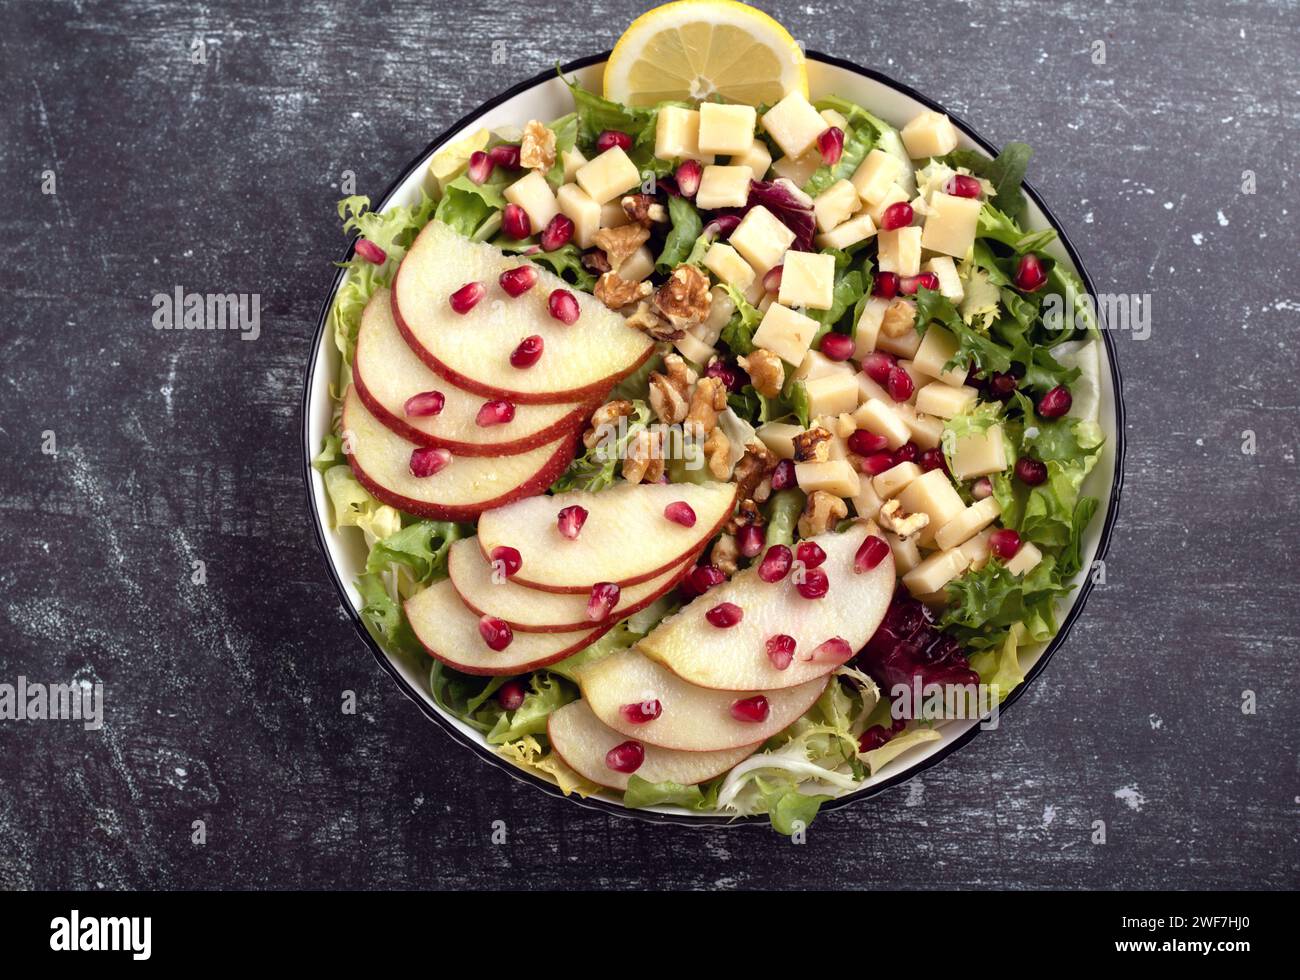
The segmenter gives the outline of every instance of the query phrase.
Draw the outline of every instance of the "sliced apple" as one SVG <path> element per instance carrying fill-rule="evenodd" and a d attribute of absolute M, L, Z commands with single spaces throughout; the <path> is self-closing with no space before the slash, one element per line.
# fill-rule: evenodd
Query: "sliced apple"
<path fill-rule="evenodd" d="M 502 619 L 514 629 L 523 632 L 560 632 L 591 627 L 587 612 L 588 596 L 584 593 L 559 593 L 538 591 L 519 584 L 513 579 L 495 579 L 492 565 L 483 555 L 475 538 L 465 538 L 454 543 L 449 551 L 448 570 L 451 582 L 464 603 L 474 612 Z M 618 603 L 610 613 L 610 619 L 621 620 L 646 607 L 675 586 L 693 565 L 697 556 L 693 553 L 686 560 L 654 578 L 621 590 Z"/>
<path fill-rule="evenodd" d="M 521 454 L 494 457 L 453 455 L 447 466 L 430 476 L 416 477 L 410 471 L 411 452 L 419 447 L 389 430 L 367 409 L 351 385 L 344 396 L 342 420 L 345 448 L 350 451 L 349 461 L 359 482 L 379 501 L 415 515 L 438 520 L 467 520 L 524 496 L 542 493 L 561 473 L 572 457 L 574 441 L 567 436 Z"/>
<path fill-rule="evenodd" d="M 405 602 L 404 607 L 414 634 L 431 656 L 463 672 L 478 675 L 510 675 L 540 668 L 565 658 L 599 639 L 613 623 L 595 629 L 552 633 L 517 633 L 503 650 L 497 651 L 487 646 L 479 632 L 479 615 L 466 608 L 447 579 L 432 585 Z"/>
<path fill-rule="evenodd" d="M 513 580 L 530 588 L 554 592 L 587 592 L 595 583 L 608 582 L 624 587 L 653 579 L 700 549 L 732 514 L 737 487 L 733 484 L 714 483 L 646 484 L 623 483 L 596 493 L 576 491 L 518 502 L 483 514 L 478 527 L 478 542 L 485 556 L 502 544 L 519 550 L 523 564 Z M 564 537 L 557 528 L 557 513 L 568 506 L 581 506 L 589 513 L 576 540 Z M 665 517 L 665 508 L 680 501 L 690 505 L 696 517 L 690 528 Z"/>
<path fill-rule="evenodd" d="M 693 752 L 729 750 L 762 742 L 788 727 L 811 708 L 828 684 L 827 677 L 816 678 L 801 685 L 767 693 L 768 715 L 762 722 L 740 721 L 731 714 L 732 705 L 739 699 L 750 697 L 753 693 L 709 690 L 688 683 L 632 648 L 616 652 L 582 669 L 578 678 L 586 702 L 605 725 L 628 736 L 659 747 Z M 658 701 L 661 714 L 647 722 L 630 721 L 626 706 L 641 706 L 651 701 Z"/>
<path fill-rule="evenodd" d="M 486 243 L 470 242 L 440 221 L 433 221 L 420 233 L 400 265 L 393 286 L 393 306 L 398 326 L 410 345 L 432 369 L 467 390 L 493 398 L 508 398 L 519 403 L 550 403 L 592 400 L 644 361 L 654 349 L 652 338 L 628 325 L 623 317 L 538 265 L 536 285 L 517 298 L 508 296 L 497 283 L 501 272 L 527 262 Z M 574 293 L 581 311 L 578 320 L 569 326 L 549 314 L 548 297 L 557 288 Z M 538 362 L 527 368 L 512 367 L 508 356 L 526 336 L 541 336 L 544 350 Z M 448 297 L 469 282 L 481 282 L 488 291 L 465 315 L 452 311 Z"/>
<path fill-rule="evenodd" d="M 752 744 L 717 752 L 683 752 L 642 743 L 645 757 L 634 773 L 616 771 L 608 766 L 606 757 L 610 750 L 629 740 L 627 736 L 604 725 L 595 715 L 585 700 L 578 700 L 559 709 L 549 715 L 547 732 L 552 747 L 569 767 L 591 782 L 619 790 L 626 790 L 630 775 L 634 774 L 651 783 L 669 782 L 692 785 L 721 775 L 754 752 L 757 746 Z"/>
<path fill-rule="evenodd" d="M 869 532 L 867 526 L 859 522 L 840 535 L 832 532 L 812 538 L 827 554 L 819 568 L 826 576 L 830 587 L 822 599 L 807 599 L 797 591 L 794 569 L 779 582 L 767 583 L 758 578 L 759 562 L 696 599 L 664 621 L 639 642 L 639 650 L 686 681 L 705 688 L 732 691 L 766 691 L 794 687 L 828 673 L 865 645 L 882 621 L 895 587 L 893 557 L 888 555 L 873 569 L 858 574 L 854 569 L 855 554 Z M 775 635 L 788 635 L 796 641 L 793 662 L 778 670 L 767 652 L 767 641 Z M 743 615 L 739 623 L 726 629 L 713 626 L 706 618 L 706 612 L 724 601 L 740 607 Z M 847 648 L 837 653 L 838 644 L 822 646 L 834 637 L 845 641 Z"/>
<path fill-rule="evenodd" d="M 373 295 L 362 314 L 353 364 L 353 380 L 359 396 L 371 413 L 399 436 L 421 445 L 444 447 L 459 455 L 505 455 L 523 452 L 572 434 L 582 425 L 591 409 L 591 404 L 579 402 L 516 406 L 512 421 L 482 427 L 476 417 L 486 398 L 461 388 L 429 369 L 406 343 L 391 314 L 390 290 L 381 288 Z M 406 401 L 414 395 L 435 391 L 443 396 L 443 407 L 436 415 L 410 416 L 405 411 Z"/>

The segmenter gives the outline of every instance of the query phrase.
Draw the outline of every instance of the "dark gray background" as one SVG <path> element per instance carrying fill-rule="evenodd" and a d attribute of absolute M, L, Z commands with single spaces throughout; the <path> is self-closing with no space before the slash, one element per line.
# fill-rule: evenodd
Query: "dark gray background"
<path fill-rule="evenodd" d="M 342 171 L 355 170 L 362 193 L 378 194 L 434 134 L 493 94 L 556 63 L 609 47 L 641 4 L 450 3 L 9 3 L 0 4 L 0 174 L 4 174 L 0 428 L 9 461 L 0 486 L 0 681 L 92 679 L 107 685 L 107 725 L 96 734 L 73 723 L 0 722 L 0 885 L 13 887 L 578 886 L 704 887 L 1295 887 L 1299 881 L 1297 755 L 1297 398 L 1296 181 L 1299 18 L 1295 3 L 1223 2 L 772 3 L 768 8 L 809 46 L 887 72 L 944 103 L 996 142 L 1023 138 L 1037 149 L 1030 176 L 1073 237 L 1101 291 L 1152 292 L 1156 325 L 1149 341 L 1116 337 L 1128 395 L 1129 474 L 1106 580 L 1048 671 L 995 732 L 903 788 L 818 820 L 801 847 L 760 828 L 688 832 L 593 814 L 523 786 L 451 744 L 379 671 L 345 619 L 308 526 L 299 460 L 298 402 L 315 316 L 344 240 L 332 212 Z M 262 337 L 154 331 L 149 297 L 175 288 L 262 293 Z M 342 690 L 358 692 L 360 713 L 340 713 Z M 56 432 L 58 457 L 40 454 L 43 431 Z M 207 586 L 190 584 L 192 561 L 206 561 Z M 57 195 L 39 193 L 44 169 L 57 172 Z M 190 844 L 194 819 L 207 821 L 207 845 Z M 489 843 L 494 820 L 510 828 L 507 846 Z M 207 66 L 189 61 L 196 37 L 208 44 Z M 509 63 L 491 64 L 494 40 L 507 41 Z M 1106 821 L 1107 844 L 1091 843 L 1093 821 Z M 1105 65 L 1090 59 L 1092 41 L 1106 41 Z M 1256 173 L 1257 194 L 1242 193 L 1243 170 Z M 1259 452 L 1243 454 L 1243 431 L 1254 431 Z M 1245 690 L 1256 692 L 1258 712 L 1242 714 Z"/>

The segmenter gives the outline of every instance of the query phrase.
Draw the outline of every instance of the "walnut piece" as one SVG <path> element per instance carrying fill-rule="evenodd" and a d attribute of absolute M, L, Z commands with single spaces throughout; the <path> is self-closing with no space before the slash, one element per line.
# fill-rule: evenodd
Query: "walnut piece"
<path fill-rule="evenodd" d="M 685 421 L 690 407 L 690 393 L 697 376 L 687 365 L 683 358 L 676 354 L 669 354 L 664 357 L 664 372 L 652 372 L 649 377 L 649 401 L 656 415 L 663 423 L 670 425 Z"/>
<path fill-rule="evenodd" d="M 665 320 L 652 310 L 650 302 L 645 301 L 639 303 L 635 311 L 627 317 L 626 321 L 628 325 L 644 332 L 656 341 L 674 341 L 679 339 L 684 335 L 685 330 L 677 327 Z"/>
<path fill-rule="evenodd" d="M 668 280 L 656 291 L 653 301 L 654 310 L 679 329 L 688 329 L 703 322 L 708 316 L 712 300 L 708 277 L 694 266 L 683 264 L 675 268 Z"/>
<path fill-rule="evenodd" d="M 783 363 L 777 355 L 760 347 L 747 356 L 742 356 L 737 359 L 739 365 L 749 376 L 751 384 L 760 395 L 771 398 L 778 397 L 784 384 L 784 370 Z"/>
<path fill-rule="evenodd" d="M 593 235 L 594 244 L 603 250 L 612 270 L 615 271 L 649 239 L 649 230 L 637 224 L 628 224 L 613 228 L 602 228 Z"/>
<path fill-rule="evenodd" d="M 818 490 L 809 495 L 803 512 L 798 521 L 797 530 L 801 538 L 808 538 L 825 532 L 837 522 L 847 517 L 848 513 L 847 504 L 841 499 L 826 491 Z"/>
<path fill-rule="evenodd" d="M 793 459 L 796 463 L 805 462 L 826 462 L 829 458 L 829 451 L 832 434 L 826 429 L 819 425 L 810 428 L 793 437 L 794 455 Z"/>
<path fill-rule="evenodd" d="M 725 526 L 725 530 L 729 533 L 736 533 L 742 528 L 748 526 L 761 526 L 766 523 L 765 519 L 755 500 L 751 499 L 743 499 Z"/>
<path fill-rule="evenodd" d="M 610 271 L 603 274 L 598 280 L 594 288 L 594 295 L 611 310 L 617 310 L 646 298 L 654 289 L 649 281 L 636 282 L 622 278 L 615 272 Z"/>
<path fill-rule="evenodd" d="M 735 466 L 732 476 L 738 487 L 738 499 L 751 499 L 761 500 L 767 498 L 759 496 L 759 488 L 766 483 L 770 494 L 770 483 L 767 478 L 778 463 L 777 458 L 758 439 L 747 443 L 745 453 Z"/>
<path fill-rule="evenodd" d="M 701 437 L 715 429 L 719 413 L 727 408 L 727 391 L 724 381 L 715 377 L 706 377 L 699 380 L 692 395 L 689 410 L 685 420 L 684 430 L 689 434 Z"/>
<path fill-rule="evenodd" d="M 710 562 L 728 576 L 734 575 L 738 568 L 737 561 L 739 551 L 733 536 L 729 534 L 722 534 L 715 543 L 710 554 Z"/>
<path fill-rule="evenodd" d="M 629 219 L 645 228 L 649 228 L 652 224 L 665 222 L 669 218 L 663 205 L 658 203 L 652 195 L 641 193 L 624 196 L 620 202 L 622 209 Z"/>
<path fill-rule="evenodd" d="M 709 472 L 716 480 L 725 481 L 731 476 L 730 451 L 730 440 L 720 427 L 714 426 L 704 444 L 703 450 L 708 463 Z"/>
<path fill-rule="evenodd" d="M 585 432 L 582 438 L 584 446 L 588 449 L 592 449 L 611 428 L 616 427 L 620 419 L 630 416 L 633 411 L 633 405 L 631 401 L 625 400 L 612 400 L 598 407 L 591 417 L 590 426 Z"/>
<path fill-rule="evenodd" d="M 603 274 L 611 271 L 611 266 L 604 252 L 599 249 L 592 249 L 583 253 L 580 260 L 584 268 L 595 274 Z"/>
<path fill-rule="evenodd" d="M 896 299 L 885 311 L 879 331 L 886 337 L 895 338 L 902 336 L 914 328 L 916 312 L 915 305 L 911 300 Z"/>
<path fill-rule="evenodd" d="M 524 129 L 520 150 L 520 165 L 525 168 L 543 171 L 548 171 L 554 166 L 556 159 L 556 134 L 538 120 L 530 120 Z"/>
<path fill-rule="evenodd" d="M 881 506 L 878 516 L 881 526 L 891 531 L 902 539 L 925 528 L 930 522 L 930 516 L 924 512 L 906 513 L 897 499 L 891 499 Z"/>
<path fill-rule="evenodd" d="M 663 477 L 665 469 L 663 457 L 663 437 L 659 430 L 642 429 L 633 436 L 629 443 L 622 469 L 623 476 L 629 483 L 656 483 Z"/>

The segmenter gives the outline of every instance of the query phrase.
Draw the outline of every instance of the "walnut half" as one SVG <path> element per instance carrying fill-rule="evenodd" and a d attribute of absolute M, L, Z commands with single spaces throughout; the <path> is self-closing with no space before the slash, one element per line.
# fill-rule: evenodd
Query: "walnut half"
<path fill-rule="evenodd" d="M 829 449 L 832 436 L 828 430 L 820 426 L 814 426 L 793 437 L 794 462 L 826 462 L 829 458 Z"/>
<path fill-rule="evenodd" d="M 779 395 L 784 383 L 784 370 L 783 363 L 777 355 L 760 347 L 747 356 L 742 356 L 737 359 L 739 365 L 749 376 L 751 383 L 757 392 L 765 397 L 774 398 Z"/>
<path fill-rule="evenodd" d="M 676 267 L 667 281 L 656 291 L 653 301 L 654 310 L 679 329 L 686 329 L 699 324 L 707 318 L 712 303 L 708 277 L 694 266 L 684 264 Z"/>
<path fill-rule="evenodd" d="M 905 538 L 929 525 L 930 521 L 929 515 L 923 512 L 909 513 L 905 512 L 897 499 L 891 499 L 881 506 L 878 516 L 881 526 L 891 531 L 901 538 Z"/>
<path fill-rule="evenodd" d="M 556 159 L 556 134 L 538 120 L 531 120 L 524 128 L 520 149 L 520 165 L 525 168 L 547 172 L 554 166 Z"/>
<path fill-rule="evenodd" d="M 605 272 L 598 280 L 594 288 L 594 295 L 611 310 L 617 310 L 647 297 L 654 290 L 649 281 L 636 282 L 624 279 L 615 272 Z"/>
<path fill-rule="evenodd" d="M 797 529 L 801 538 L 808 538 L 825 532 L 837 522 L 847 517 L 848 509 L 845 501 L 826 491 L 818 490 L 809 495 L 803 513 L 799 519 Z"/>

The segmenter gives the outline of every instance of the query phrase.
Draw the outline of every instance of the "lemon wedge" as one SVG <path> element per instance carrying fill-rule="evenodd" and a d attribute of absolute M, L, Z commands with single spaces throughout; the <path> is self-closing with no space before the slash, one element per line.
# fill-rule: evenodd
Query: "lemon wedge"
<path fill-rule="evenodd" d="M 761 11 L 733 0 L 681 0 L 654 8 L 634 21 L 620 37 L 607 63 L 604 78 L 604 97 L 630 106 L 649 106 L 665 100 L 701 100 L 717 95 L 726 101 L 752 105 L 773 104 L 792 91 L 808 94 L 804 53 L 796 41 L 780 24 Z"/>

